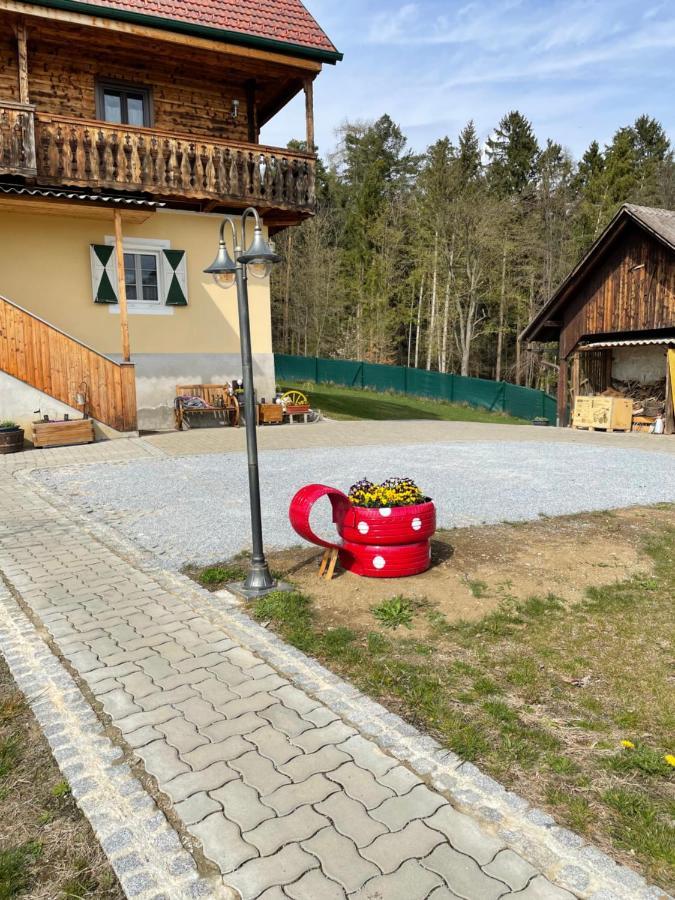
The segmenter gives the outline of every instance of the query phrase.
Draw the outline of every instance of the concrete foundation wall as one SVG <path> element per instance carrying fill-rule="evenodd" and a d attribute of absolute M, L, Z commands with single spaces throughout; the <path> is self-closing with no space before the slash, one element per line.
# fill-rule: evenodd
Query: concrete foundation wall
<path fill-rule="evenodd" d="M 136 354 L 131 357 L 135 365 L 139 429 L 148 431 L 173 429 L 173 405 L 177 384 L 216 383 L 231 382 L 242 377 L 241 360 L 239 353 L 183 353 L 179 354 Z M 270 353 L 254 355 L 254 379 L 258 398 L 272 399 L 275 390 L 274 356 Z"/>

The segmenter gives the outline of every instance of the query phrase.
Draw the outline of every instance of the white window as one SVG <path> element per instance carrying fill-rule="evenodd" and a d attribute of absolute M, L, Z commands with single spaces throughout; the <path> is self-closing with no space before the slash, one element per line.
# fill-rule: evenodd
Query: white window
<path fill-rule="evenodd" d="M 128 303 L 149 303 L 158 304 L 160 300 L 160 269 L 159 254 L 155 252 L 125 252 L 124 257 L 126 295 Z"/>

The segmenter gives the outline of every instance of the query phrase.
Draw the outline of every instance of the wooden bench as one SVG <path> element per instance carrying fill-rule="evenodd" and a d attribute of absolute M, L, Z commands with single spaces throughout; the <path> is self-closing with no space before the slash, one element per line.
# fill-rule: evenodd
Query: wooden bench
<path fill-rule="evenodd" d="M 238 427 L 240 420 L 240 409 L 238 400 L 231 392 L 231 384 L 209 384 L 177 385 L 174 406 L 175 423 L 177 430 L 182 430 L 184 425 L 189 429 L 190 425 L 189 418 L 193 416 L 210 416 L 216 423 Z M 190 406 L 185 398 L 197 398 L 203 402 L 203 406 Z"/>

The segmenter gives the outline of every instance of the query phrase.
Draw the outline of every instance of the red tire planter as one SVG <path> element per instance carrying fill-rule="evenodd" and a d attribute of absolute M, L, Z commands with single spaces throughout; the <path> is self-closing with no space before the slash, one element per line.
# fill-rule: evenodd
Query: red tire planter
<path fill-rule="evenodd" d="M 426 571 L 430 565 L 430 540 L 437 526 L 434 502 L 428 501 L 413 506 L 375 509 L 354 506 L 346 495 L 339 490 L 323 485 L 313 484 L 302 488 L 291 501 L 289 515 L 292 526 L 301 537 L 320 546 L 339 549 L 340 563 L 346 570 L 366 577 L 389 578 L 411 576 Z M 309 520 L 312 507 L 322 497 L 329 497 L 333 511 L 333 520 L 342 539 L 341 543 L 333 543 L 319 537 L 312 530 Z"/>

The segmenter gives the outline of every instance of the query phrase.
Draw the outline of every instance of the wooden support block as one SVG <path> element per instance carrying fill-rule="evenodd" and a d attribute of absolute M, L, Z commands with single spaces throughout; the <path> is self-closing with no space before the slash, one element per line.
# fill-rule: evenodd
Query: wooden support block
<path fill-rule="evenodd" d="M 323 554 L 319 570 L 319 577 L 329 581 L 333 579 L 339 552 L 337 548 L 327 548 Z"/>

